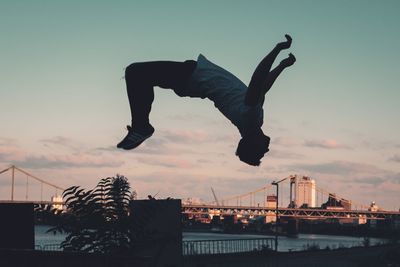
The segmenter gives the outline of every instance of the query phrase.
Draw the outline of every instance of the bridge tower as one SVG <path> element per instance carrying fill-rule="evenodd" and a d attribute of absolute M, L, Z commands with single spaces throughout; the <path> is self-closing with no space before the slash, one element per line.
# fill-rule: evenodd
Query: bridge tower
<path fill-rule="evenodd" d="M 48 186 L 47 188 L 55 189 L 56 191 L 55 195 L 57 196 L 58 194 L 57 192 L 63 191 L 65 190 L 61 187 L 49 182 L 37 177 L 18 167 L 14 165 L 12 165 L 7 168 L 3 170 L 0 171 L 0 174 L 6 173 L 8 171 L 12 172 L 11 173 L 11 183 L 10 188 L 11 186 L 10 198 L 6 200 L 13 202 L 17 201 L 21 203 L 21 201 L 15 191 L 16 189 L 16 180 L 19 181 L 17 178 L 16 173 L 21 174 L 26 176 L 25 193 L 25 202 L 28 202 L 28 198 L 29 188 L 31 186 L 28 180 L 30 181 L 32 180 L 39 184 L 40 186 L 40 202 L 43 202 L 43 185 Z M 52 201 L 57 203 L 56 204 L 60 203 L 59 199 Z M 18 194 L 18 189 L 17 192 Z"/>
<path fill-rule="evenodd" d="M 289 208 L 296 208 L 296 203 L 295 198 L 296 200 L 296 190 L 295 190 L 297 187 L 297 176 L 295 175 L 290 177 L 290 191 L 289 204 Z M 294 188 L 293 186 L 294 184 Z"/>

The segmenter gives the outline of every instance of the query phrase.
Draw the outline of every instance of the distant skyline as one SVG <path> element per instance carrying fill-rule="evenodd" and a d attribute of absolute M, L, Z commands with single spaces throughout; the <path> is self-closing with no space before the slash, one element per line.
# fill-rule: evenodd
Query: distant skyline
<path fill-rule="evenodd" d="M 0 170 L 14 164 L 60 186 L 80 185 L 87 188 L 93 187 L 99 179 L 119 173 L 128 177 L 132 187 L 143 197 L 159 192 L 158 197 L 193 197 L 212 200 L 211 186 L 221 198 L 250 191 L 278 179 L 294 174 L 306 175 L 315 179 L 318 186 L 363 204 L 373 201 L 387 209 L 400 209 L 400 127 L 399 120 L 400 34 L 399 1 L 368 2 L 362 1 L 250 1 L 159 1 L 10 1 L 0 2 L 0 30 L 2 34 L 0 70 Z M 156 88 L 151 120 L 156 129 L 154 136 L 134 151 L 119 151 L 114 147 L 126 134 L 125 126 L 131 122 L 123 75 L 125 66 L 137 61 L 196 59 L 199 52 L 248 83 L 256 65 L 287 32 L 293 37 L 292 49 L 279 55 L 278 62 L 293 51 L 297 59 L 296 64 L 280 76 L 266 98 L 263 131 L 272 138 L 270 149 L 259 168 L 245 165 L 234 154 L 240 136 L 236 128 L 207 100 L 177 97 L 172 91 Z M 0 178 L 0 200 L 9 196 L 9 177 L 2 174 Z M 16 186 L 23 197 L 25 181 L 21 175 Z"/>

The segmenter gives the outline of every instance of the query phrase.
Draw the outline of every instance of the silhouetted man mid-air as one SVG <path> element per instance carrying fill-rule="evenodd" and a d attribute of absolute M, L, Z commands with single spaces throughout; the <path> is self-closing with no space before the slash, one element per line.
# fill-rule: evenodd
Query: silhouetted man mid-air
<path fill-rule="evenodd" d="M 189 60 L 184 62 L 160 61 L 134 63 L 126 68 L 125 76 L 132 119 L 132 126 L 127 126 L 128 134 L 116 147 L 128 150 L 137 147 L 154 133 L 154 129 L 149 121 L 149 115 L 154 97 L 154 86 L 173 89 L 178 96 L 208 98 L 213 101 L 215 105 L 238 129 L 242 137 L 237 147 L 236 154 L 242 161 L 254 166 L 260 165 L 260 160 L 269 149 L 270 138 L 264 134 L 261 128 L 263 121 L 263 104 L 267 93 L 281 72 L 287 67 L 292 66 L 297 59 L 290 53 L 288 57 L 280 62 L 278 66 L 271 70 L 272 64 L 281 50 L 290 48 L 292 41 L 290 35 L 285 35 L 286 41 L 277 44 L 274 48 L 259 64 L 253 74 L 248 87 L 235 76 L 224 69 L 216 65 L 200 54 L 197 61 Z"/>

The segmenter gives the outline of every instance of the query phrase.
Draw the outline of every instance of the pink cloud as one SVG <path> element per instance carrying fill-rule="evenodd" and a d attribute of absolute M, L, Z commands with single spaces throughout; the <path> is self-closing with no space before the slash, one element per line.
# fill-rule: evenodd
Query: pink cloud
<path fill-rule="evenodd" d="M 304 155 L 290 151 L 286 151 L 274 149 L 272 149 L 265 155 L 268 157 L 270 157 L 278 159 L 304 159 L 305 157 Z"/>
<path fill-rule="evenodd" d="M 14 164 L 25 168 L 38 169 L 48 169 L 71 168 L 93 168 L 112 167 L 116 167 L 120 166 L 125 162 L 111 158 L 113 157 L 96 156 L 84 154 L 58 155 L 53 155 L 50 154 L 46 155 L 30 155 L 19 161 L 14 161 Z"/>
<path fill-rule="evenodd" d="M 209 139 L 209 135 L 207 132 L 200 130 L 187 131 L 183 130 L 172 130 L 174 131 L 169 130 L 166 130 L 162 131 L 162 136 L 166 139 L 175 142 L 179 143 L 198 142 L 204 142 L 208 140 Z"/>
<path fill-rule="evenodd" d="M 274 144 L 283 146 L 288 147 L 294 146 L 298 145 L 298 143 L 295 139 L 288 137 L 276 137 L 278 138 L 274 138 L 270 141 Z"/>
<path fill-rule="evenodd" d="M 304 145 L 308 147 L 316 147 L 328 149 L 349 149 L 350 147 L 346 145 L 342 144 L 340 144 L 337 140 L 333 139 L 326 139 L 322 140 L 308 140 L 304 142 Z"/>
<path fill-rule="evenodd" d="M 159 166 L 168 168 L 189 169 L 194 167 L 195 165 L 185 160 L 173 157 L 141 157 L 137 159 L 138 162 L 143 163 L 148 165 Z"/>
<path fill-rule="evenodd" d="M 286 169 L 304 171 L 314 173 L 324 174 L 345 175 L 366 175 L 364 174 L 373 175 L 386 175 L 387 171 L 381 169 L 374 165 L 354 162 L 344 161 L 334 161 L 325 163 L 305 164 L 298 164 L 288 165 Z"/>
<path fill-rule="evenodd" d="M 73 151 L 82 151 L 80 150 L 84 149 L 84 145 L 81 143 L 66 137 L 60 136 L 55 136 L 55 137 L 39 140 L 40 142 L 44 144 L 44 146 L 50 147 L 52 146 L 65 148 L 70 149 Z"/>
<path fill-rule="evenodd" d="M 395 155 L 388 160 L 391 161 L 392 161 L 400 163 L 400 155 L 397 154 Z"/>
<path fill-rule="evenodd" d="M 26 153 L 24 152 L 19 148 L 15 146 L 0 146 L 0 162 L 6 162 L 7 164 L 11 161 L 22 160 L 26 155 Z"/>
<path fill-rule="evenodd" d="M 17 142 L 16 139 L 10 138 L 8 138 L 0 137 L 0 147 L 15 147 L 17 146 Z"/>

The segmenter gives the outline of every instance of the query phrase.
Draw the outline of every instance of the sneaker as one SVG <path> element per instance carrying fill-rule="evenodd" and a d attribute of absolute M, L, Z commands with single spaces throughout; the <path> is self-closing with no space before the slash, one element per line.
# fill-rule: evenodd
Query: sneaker
<path fill-rule="evenodd" d="M 292 44 L 292 40 L 291 36 L 290 36 L 287 34 L 285 35 L 286 41 L 279 43 L 277 45 L 278 48 L 281 49 L 281 50 L 290 48 L 291 44 Z"/>
<path fill-rule="evenodd" d="M 147 130 L 143 131 L 134 131 L 131 126 L 127 126 L 128 133 L 126 137 L 119 143 L 117 145 L 118 148 L 121 148 L 127 150 L 133 149 L 140 145 L 140 144 L 148 138 L 151 137 L 154 132 L 154 128 L 150 125 L 150 126 Z"/>

